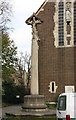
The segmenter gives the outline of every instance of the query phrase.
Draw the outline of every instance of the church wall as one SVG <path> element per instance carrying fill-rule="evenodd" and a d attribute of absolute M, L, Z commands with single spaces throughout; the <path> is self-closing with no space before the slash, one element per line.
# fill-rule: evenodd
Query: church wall
<path fill-rule="evenodd" d="M 76 58 L 73 57 L 76 56 L 76 51 L 74 47 L 66 47 L 56 48 L 54 44 L 55 38 L 53 33 L 55 24 L 54 21 L 55 4 L 50 2 L 48 2 L 44 7 L 44 11 L 42 11 L 37 15 L 43 22 L 43 23 L 38 25 L 37 27 L 39 36 L 40 37 L 39 48 L 39 79 L 39 94 L 43 94 L 45 97 L 46 101 L 54 101 L 58 100 L 56 99 L 59 94 L 65 91 L 65 85 L 74 85 L 74 84 L 76 80 L 76 76 L 74 72 L 75 71 L 76 73 Z M 57 93 L 51 93 L 49 90 L 49 86 L 51 81 L 55 81 L 57 87 L 56 92 Z M 75 67 L 74 65 L 75 63 Z"/>
<path fill-rule="evenodd" d="M 76 91 L 76 46 L 74 49 L 74 79 L 75 89 Z"/>

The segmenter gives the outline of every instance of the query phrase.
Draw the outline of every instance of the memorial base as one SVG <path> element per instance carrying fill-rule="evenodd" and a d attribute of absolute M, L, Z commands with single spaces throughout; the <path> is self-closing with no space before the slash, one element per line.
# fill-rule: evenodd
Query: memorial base
<path fill-rule="evenodd" d="M 24 102 L 23 107 L 22 105 L 23 110 L 28 111 L 45 111 L 46 109 L 45 101 L 44 100 L 44 96 L 42 95 L 27 95 L 25 96 L 24 97 Z"/>

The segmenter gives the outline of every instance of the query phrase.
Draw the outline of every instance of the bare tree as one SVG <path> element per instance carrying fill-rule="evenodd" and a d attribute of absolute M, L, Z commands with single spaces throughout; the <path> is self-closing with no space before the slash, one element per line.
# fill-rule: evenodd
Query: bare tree
<path fill-rule="evenodd" d="M 24 74 L 26 71 L 27 77 L 27 88 L 31 87 L 30 86 L 30 82 L 31 74 L 31 56 L 28 54 L 26 52 L 24 56 L 22 52 L 20 54 L 19 62 L 18 63 L 19 69 L 20 73 L 19 71 L 21 78 L 22 76 L 22 80 L 24 83 Z"/>
<path fill-rule="evenodd" d="M 0 31 L 6 31 L 6 30 L 10 28 L 7 26 L 8 21 L 9 22 L 11 22 L 12 8 L 12 6 L 8 0 L 0 0 Z"/>

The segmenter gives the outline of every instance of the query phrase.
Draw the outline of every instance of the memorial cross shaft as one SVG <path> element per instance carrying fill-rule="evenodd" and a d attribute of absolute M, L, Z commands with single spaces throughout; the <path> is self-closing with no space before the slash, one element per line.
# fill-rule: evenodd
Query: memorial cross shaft
<path fill-rule="evenodd" d="M 37 28 L 37 24 L 41 24 L 41 20 L 37 18 L 37 17 L 34 13 L 33 16 L 29 18 L 26 22 L 27 24 L 32 26 L 32 48 L 31 55 L 32 53 L 31 57 L 32 55 L 31 66 L 31 94 L 34 95 L 38 95 L 39 93 L 38 77 L 38 51 L 39 47 L 38 43 L 40 40 L 38 34 Z"/>

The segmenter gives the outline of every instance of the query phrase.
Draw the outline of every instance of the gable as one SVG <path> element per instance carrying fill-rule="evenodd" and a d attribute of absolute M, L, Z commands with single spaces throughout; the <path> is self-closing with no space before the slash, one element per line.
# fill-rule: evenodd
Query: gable
<path fill-rule="evenodd" d="M 44 11 L 44 8 L 47 3 L 49 0 L 45 0 L 38 10 L 37 9 L 36 15 L 37 15 L 42 11 Z"/>

